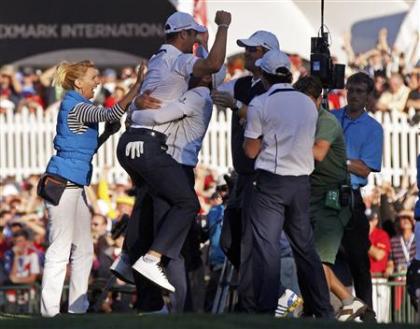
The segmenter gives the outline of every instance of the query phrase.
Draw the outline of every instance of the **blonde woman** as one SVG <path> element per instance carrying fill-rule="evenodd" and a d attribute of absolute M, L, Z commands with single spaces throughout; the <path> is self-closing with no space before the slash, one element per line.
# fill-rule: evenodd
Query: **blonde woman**
<path fill-rule="evenodd" d="M 86 201 L 84 187 L 90 184 L 92 172 L 92 158 L 101 144 L 120 127 L 119 121 L 129 104 L 135 96 L 140 87 L 144 67 L 140 68 L 136 83 L 131 88 L 125 96 L 116 104 L 110 108 L 95 106 L 90 100 L 94 95 L 94 89 L 99 85 L 98 70 L 91 61 L 84 61 L 76 63 L 62 63 L 57 67 L 54 82 L 66 91 L 60 106 L 56 128 L 57 134 L 54 140 L 55 155 L 51 157 L 45 173 L 41 179 L 38 188 L 39 195 L 45 199 L 49 217 L 49 247 L 46 253 L 44 273 L 42 283 L 41 314 L 49 318 L 59 314 L 61 297 L 66 271 L 67 264 L 70 260 L 71 275 L 70 280 L 68 313 L 85 313 L 89 306 L 87 298 L 88 281 L 93 259 L 93 245 L 90 230 L 90 222 L 91 216 Z M 98 133 L 98 122 L 106 122 L 105 132 L 99 137 Z"/>

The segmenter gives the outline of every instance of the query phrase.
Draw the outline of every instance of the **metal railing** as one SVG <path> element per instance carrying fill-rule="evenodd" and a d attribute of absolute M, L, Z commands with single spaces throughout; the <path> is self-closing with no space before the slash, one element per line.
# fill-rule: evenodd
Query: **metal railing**
<path fill-rule="evenodd" d="M 406 287 L 406 281 L 405 283 L 406 273 L 396 273 L 387 278 L 376 276 L 372 278 L 373 298 L 373 306 L 376 313 L 378 322 L 389 323 L 406 323 L 411 324 L 418 323 L 418 314 L 411 303 Z"/>
<path fill-rule="evenodd" d="M 0 312 L 15 314 L 38 314 L 40 311 L 40 285 L 36 283 L 29 285 L 20 285 L 0 286 Z"/>
<path fill-rule="evenodd" d="M 378 322 L 391 323 L 401 323 L 410 324 L 419 323 L 420 314 L 416 312 L 410 301 L 409 296 L 407 292 L 404 273 L 392 275 L 389 279 L 378 277 L 373 277 L 372 281 L 373 287 L 373 302 Z M 41 290 L 40 284 L 36 284 L 30 285 L 18 285 L 4 286 L 0 287 L 0 312 L 15 314 L 39 314 Z M 132 295 L 136 292 L 133 285 L 126 285 L 122 286 L 116 285 L 109 290 L 109 292 Z M 92 283 L 89 288 L 90 292 L 103 286 L 105 283 L 98 280 Z M 65 285 L 62 298 L 62 301 L 66 301 L 68 296 L 68 285 Z M 90 300 L 93 306 L 94 301 Z"/>
<path fill-rule="evenodd" d="M 0 313 L 15 314 L 40 314 L 41 289 L 41 285 L 37 282 L 30 285 L 10 285 L 0 286 Z M 90 284 L 88 293 L 91 306 L 93 306 L 96 300 L 98 290 L 101 291 L 105 285 L 106 280 L 102 279 L 96 279 Z M 115 284 L 108 289 L 108 293 L 118 293 L 124 295 L 134 295 L 136 290 L 134 285 L 128 284 L 121 285 Z M 63 291 L 61 298 L 61 305 L 66 309 L 69 295 L 69 284 L 64 284 Z"/>

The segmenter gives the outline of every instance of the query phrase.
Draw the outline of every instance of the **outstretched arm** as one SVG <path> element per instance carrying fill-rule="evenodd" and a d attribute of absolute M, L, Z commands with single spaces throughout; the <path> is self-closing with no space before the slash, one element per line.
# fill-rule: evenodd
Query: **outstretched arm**
<path fill-rule="evenodd" d="M 131 118 L 133 123 L 138 124 L 149 126 L 158 125 L 162 124 L 182 118 L 184 114 L 183 110 L 177 107 L 168 105 L 168 106 L 163 108 L 157 111 L 155 110 L 148 110 L 134 111 Z"/>
<path fill-rule="evenodd" d="M 96 123 L 101 122 L 111 122 L 120 120 L 120 119 L 125 112 L 127 106 L 133 99 L 136 95 L 144 78 L 145 64 L 142 64 L 139 70 L 136 83 L 131 87 L 128 93 L 124 96 L 122 100 L 110 108 L 106 108 L 101 106 L 96 106 L 92 104 L 86 103 L 80 103 L 75 106 L 70 112 L 68 117 L 69 125 L 76 124 Z"/>
<path fill-rule="evenodd" d="M 137 124 L 150 126 L 157 125 L 180 119 L 186 116 L 190 116 L 204 108 L 206 104 L 206 98 L 198 91 L 194 89 L 191 89 L 184 94 L 177 100 L 169 104 L 157 111 L 155 110 L 151 110 L 133 111 L 131 121 Z"/>
<path fill-rule="evenodd" d="M 193 72 L 192 72 L 195 77 L 202 77 L 206 75 L 214 73 L 218 71 L 224 63 L 226 54 L 227 34 L 228 28 L 231 22 L 231 15 L 229 12 L 221 11 L 217 11 L 215 21 L 218 26 L 218 28 L 213 46 L 210 50 L 208 57 L 204 59 L 200 59 L 195 62 L 193 68 Z"/>

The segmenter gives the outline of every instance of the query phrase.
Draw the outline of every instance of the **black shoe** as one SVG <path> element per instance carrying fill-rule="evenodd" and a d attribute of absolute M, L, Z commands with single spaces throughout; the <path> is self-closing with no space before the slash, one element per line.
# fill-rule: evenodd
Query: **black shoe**
<path fill-rule="evenodd" d="M 369 306 L 360 317 L 360 319 L 364 322 L 376 323 L 377 322 L 376 318 L 376 314 L 373 309 L 372 310 Z"/>

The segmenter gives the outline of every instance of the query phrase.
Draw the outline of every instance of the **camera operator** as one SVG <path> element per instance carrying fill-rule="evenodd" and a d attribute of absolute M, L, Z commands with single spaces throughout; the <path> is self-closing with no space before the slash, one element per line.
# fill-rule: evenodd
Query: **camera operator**
<path fill-rule="evenodd" d="M 361 300 L 353 297 L 342 283 L 335 275 L 331 267 L 334 265 L 344 232 L 345 227 L 351 216 L 348 199 L 348 174 L 346 164 L 346 152 L 343 132 L 340 125 L 334 116 L 321 106 L 322 98 L 322 85 L 318 77 L 308 76 L 297 81 L 293 86 L 298 90 L 304 93 L 313 100 L 318 110 L 318 119 L 313 152 L 315 160 L 315 169 L 310 176 L 311 182 L 310 212 L 311 222 L 314 228 L 315 246 L 321 260 L 330 291 L 337 296 L 344 306 L 337 315 L 337 319 L 341 321 L 351 321 L 363 313 L 367 307 Z"/>
<path fill-rule="evenodd" d="M 252 75 L 233 80 L 221 86 L 212 93 L 213 102 L 217 105 L 231 108 L 233 112 L 231 126 L 231 142 L 233 166 L 237 174 L 233 189 L 229 194 L 229 199 L 225 211 L 221 240 L 222 247 L 229 259 L 236 268 L 240 267 L 240 275 L 238 292 L 239 296 L 238 311 L 251 312 L 255 311 L 255 306 L 252 289 L 252 266 L 251 262 L 252 238 L 251 230 L 247 217 L 249 202 L 249 198 L 255 173 L 254 166 L 255 161 L 246 157 L 242 147 L 244 139 L 244 115 L 241 104 L 248 105 L 255 96 L 262 94 L 266 91 L 260 79 L 261 73 L 259 68 L 255 66 L 255 61 L 262 57 L 266 52 L 272 49 L 279 49 L 279 43 L 275 35 L 266 31 L 256 31 L 247 39 L 237 39 L 238 46 L 245 48 L 245 67 Z"/>
<path fill-rule="evenodd" d="M 304 314 L 325 318 L 333 318 L 333 310 L 329 300 L 328 287 L 319 257 L 315 249 L 314 239 L 309 217 L 310 182 L 309 175 L 314 170 L 314 164 L 312 152 L 317 118 L 317 111 L 315 105 L 309 98 L 293 89 L 291 85 L 292 77 L 288 56 L 277 49 L 268 52 L 255 64 L 262 69 L 262 80 L 268 91 L 264 94 L 253 99 L 248 110 L 244 146 L 245 154 L 252 159 L 257 158 L 255 164 L 257 176 L 253 186 L 249 211 L 249 216 L 252 228 L 253 244 L 252 257 L 254 289 L 257 311 L 261 313 L 273 313 L 277 306 L 280 287 L 279 281 L 280 271 L 280 238 L 283 228 L 290 239 L 298 271 L 298 279 L 304 301 Z"/>
<path fill-rule="evenodd" d="M 381 124 L 368 115 L 365 108 L 368 101 L 369 94 L 373 91 L 374 84 L 372 79 L 367 74 L 360 72 L 349 77 L 346 85 L 348 106 L 333 112 L 342 127 L 345 136 L 347 159 L 347 168 L 351 175 L 351 184 L 353 191 L 353 203 L 352 216 L 344 234 L 342 242 L 353 279 L 356 296 L 364 301 L 372 309 L 372 286 L 368 253 L 370 247 L 369 236 L 369 222 L 365 214 L 365 206 L 360 192 L 361 188 L 367 184 L 367 177 L 372 172 L 379 172 L 381 168 L 383 137 L 383 130 Z M 374 312 L 366 312 L 363 317 L 368 321 Z"/>

